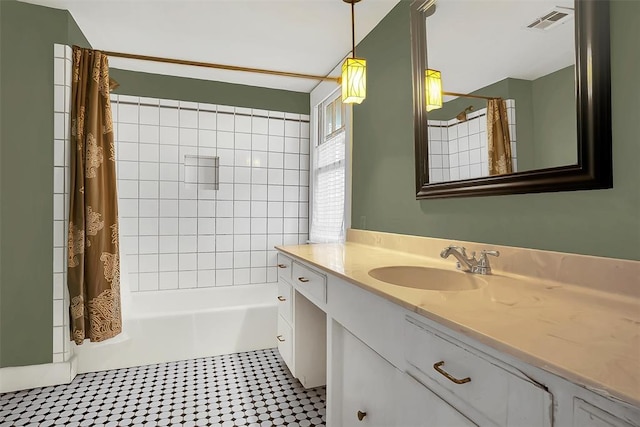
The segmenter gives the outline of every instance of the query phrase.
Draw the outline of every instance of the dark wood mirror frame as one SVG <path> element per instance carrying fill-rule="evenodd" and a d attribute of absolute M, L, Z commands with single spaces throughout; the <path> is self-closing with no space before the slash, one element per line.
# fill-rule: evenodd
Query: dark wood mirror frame
<path fill-rule="evenodd" d="M 518 172 L 512 174 L 430 184 L 428 172 L 428 134 L 425 102 L 424 71 L 427 67 L 426 19 L 425 8 L 430 2 L 423 0 L 414 0 L 411 6 L 411 26 L 416 181 L 416 199 L 424 199 L 580 190 L 609 188 L 613 186 L 612 163 L 610 64 L 610 41 L 609 0 L 575 0 L 576 82 L 577 142 L 577 164 L 573 165 Z"/>

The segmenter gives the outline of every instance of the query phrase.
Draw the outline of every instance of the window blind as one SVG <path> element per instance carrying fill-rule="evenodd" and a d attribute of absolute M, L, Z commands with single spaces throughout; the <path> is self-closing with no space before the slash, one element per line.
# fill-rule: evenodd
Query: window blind
<path fill-rule="evenodd" d="M 345 184 L 345 134 L 344 130 L 316 148 L 313 175 L 314 186 L 313 191 L 313 201 L 312 220 L 310 234 L 310 240 L 317 243 L 342 241 L 344 236 L 344 206 Z"/>
<path fill-rule="evenodd" d="M 342 120 L 343 107 L 339 98 L 321 104 L 319 119 L 319 140 L 314 149 L 313 164 L 313 188 L 312 211 L 310 229 L 310 241 L 317 243 L 339 242 L 344 240 L 345 174 L 345 129 Z"/>

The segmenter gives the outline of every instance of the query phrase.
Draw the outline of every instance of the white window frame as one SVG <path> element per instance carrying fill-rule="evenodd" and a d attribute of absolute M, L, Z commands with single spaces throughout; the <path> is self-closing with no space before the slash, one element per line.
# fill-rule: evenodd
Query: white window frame
<path fill-rule="evenodd" d="M 340 91 L 340 87 L 336 88 L 335 83 L 327 82 L 323 82 L 316 87 L 310 94 L 311 113 L 310 118 L 311 123 L 310 130 L 310 184 L 309 211 L 310 231 L 313 220 L 313 212 L 314 188 L 315 186 L 313 169 L 315 162 L 315 148 L 318 144 L 320 135 L 320 118 L 319 109 L 326 100 L 336 96 Z M 344 234 L 343 239 L 346 239 L 346 234 L 351 225 L 351 185 L 352 127 L 352 110 L 351 105 L 345 105 L 343 121 L 345 125 L 345 183 L 344 206 Z M 310 240 L 309 243 L 316 243 Z"/>

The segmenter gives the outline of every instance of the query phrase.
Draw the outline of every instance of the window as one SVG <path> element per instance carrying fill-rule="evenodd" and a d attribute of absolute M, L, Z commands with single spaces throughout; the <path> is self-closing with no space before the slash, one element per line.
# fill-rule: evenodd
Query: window
<path fill-rule="evenodd" d="M 318 138 L 313 149 L 312 182 L 313 187 L 312 210 L 310 233 L 310 241 L 316 243 L 339 242 L 344 240 L 345 228 L 345 144 L 346 136 L 344 119 L 345 115 L 345 108 L 340 99 L 339 91 L 318 105 Z"/>

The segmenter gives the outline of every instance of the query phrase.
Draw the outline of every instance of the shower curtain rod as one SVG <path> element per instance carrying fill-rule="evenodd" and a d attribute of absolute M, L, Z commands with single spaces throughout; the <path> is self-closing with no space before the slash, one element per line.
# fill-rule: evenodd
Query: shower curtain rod
<path fill-rule="evenodd" d="M 477 95 L 465 94 L 453 92 L 449 92 L 443 91 L 443 95 L 454 96 L 472 98 L 483 99 L 487 100 L 500 99 L 499 97 L 488 97 Z"/>
<path fill-rule="evenodd" d="M 234 71 L 247 72 L 272 75 L 287 77 L 300 78 L 312 80 L 333 81 L 340 83 L 340 77 L 321 76 L 301 73 L 287 72 L 263 69 L 212 63 L 177 59 L 160 57 L 126 53 L 107 51 L 100 51 L 104 54 L 111 57 L 117 57 L 129 59 L 158 62 L 173 64 L 193 66 Z"/>

